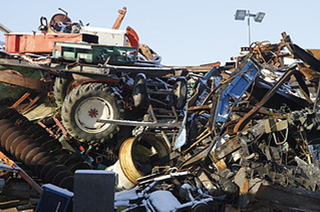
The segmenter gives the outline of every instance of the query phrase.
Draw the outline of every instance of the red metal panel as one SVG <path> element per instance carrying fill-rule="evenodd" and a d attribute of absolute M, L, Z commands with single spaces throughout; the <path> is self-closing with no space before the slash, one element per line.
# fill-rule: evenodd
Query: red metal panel
<path fill-rule="evenodd" d="M 11 52 L 9 53 L 14 53 L 18 51 L 19 49 L 20 42 L 19 41 L 19 36 L 17 35 L 5 34 L 5 38 L 6 48 L 5 46 L 6 51 Z"/>
<path fill-rule="evenodd" d="M 83 34 L 34 34 L 36 35 L 30 34 L 7 34 L 5 35 L 6 41 L 6 45 L 5 50 L 10 53 L 51 53 L 54 45 L 54 42 L 66 42 L 64 41 L 78 42 L 83 41 Z"/>

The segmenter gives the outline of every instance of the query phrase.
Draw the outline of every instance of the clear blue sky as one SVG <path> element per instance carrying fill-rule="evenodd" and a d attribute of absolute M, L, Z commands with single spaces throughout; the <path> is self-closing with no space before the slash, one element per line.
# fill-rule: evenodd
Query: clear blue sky
<path fill-rule="evenodd" d="M 314 0 L 299 1 L 279 0 L 260 1 L 256 0 L 226 0 L 222 1 L 204 0 L 191 1 L 171 0 L 154 1 L 148 0 L 91 0 L 65 1 L 61 0 L 47 1 L 34 0 L 28 1 L 1 1 L 0 21 L 14 32 L 26 32 L 37 31 L 40 17 L 45 15 L 49 20 L 52 15 L 58 12 L 59 7 L 67 10 L 72 21 L 82 20 L 84 24 L 90 22 L 90 26 L 111 28 L 120 8 L 126 6 L 128 11 L 121 27 L 124 31 L 127 25 L 133 27 L 139 34 L 141 43 L 147 44 L 162 56 L 164 65 L 198 65 L 217 61 L 226 62 L 230 58 L 239 54 L 240 47 L 247 46 L 247 22 L 233 20 L 236 9 L 246 9 L 254 13 L 261 11 L 265 12 L 266 16 L 262 23 L 251 22 L 251 29 L 252 41 L 269 41 L 277 44 L 281 38 L 281 34 L 284 30 L 289 34 L 294 42 L 305 48 L 320 48 L 319 27 L 318 23 L 320 15 L 320 0 Z M 0 40 L 4 40 L 1 32 Z"/>

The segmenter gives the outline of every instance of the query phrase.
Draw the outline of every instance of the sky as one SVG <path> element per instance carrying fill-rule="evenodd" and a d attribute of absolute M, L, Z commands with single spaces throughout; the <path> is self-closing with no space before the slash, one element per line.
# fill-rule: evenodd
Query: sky
<path fill-rule="evenodd" d="M 237 9 L 250 10 L 250 13 L 265 12 L 266 14 L 262 23 L 256 23 L 251 18 L 251 41 L 268 41 L 272 43 L 278 43 L 281 39 L 281 33 L 285 32 L 290 35 L 293 42 L 304 48 L 320 48 L 320 27 L 316 24 L 320 19 L 320 0 L 291 1 L 287 0 L 271 0 L 267 1 L 253 0 L 225 0 L 221 1 L 207 0 L 186 1 L 178 0 L 163 0 L 159 1 L 145 0 L 69 0 L 42 1 L 38 0 L 18 0 L 16 1 L 1 1 L 0 22 L 15 32 L 25 32 L 38 31 L 40 17 L 45 16 L 49 20 L 56 13 L 61 13 L 57 8 L 62 8 L 67 11 L 69 16 L 73 22 L 81 21 L 85 24 L 89 23 L 93 27 L 111 28 L 118 15 L 117 11 L 123 7 L 127 7 L 127 13 L 119 29 L 125 30 L 127 26 L 131 26 L 138 34 L 140 38 L 140 43 L 146 44 L 161 56 L 163 65 L 178 66 L 195 66 L 219 61 L 223 64 L 232 58 L 239 55 L 241 47 L 248 46 L 248 31 L 247 22 L 235 20 L 234 15 Z M 4 36 L 0 31 L 0 40 L 4 40 Z"/>

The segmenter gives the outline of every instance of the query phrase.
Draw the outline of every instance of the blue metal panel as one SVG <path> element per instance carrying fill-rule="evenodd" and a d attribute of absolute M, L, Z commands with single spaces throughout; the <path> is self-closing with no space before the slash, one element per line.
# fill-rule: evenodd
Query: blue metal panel
<path fill-rule="evenodd" d="M 261 68 L 257 66 L 254 62 L 249 59 L 248 60 L 248 61 L 244 67 L 236 74 L 234 78 L 222 93 L 218 101 L 216 108 L 216 112 L 214 120 L 214 126 L 217 127 L 218 123 L 224 123 L 228 120 L 229 116 L 233 109 L 233 108 L 239 101 L 245 92 L 248 88 L 254 81 L 260 72 Z"/>

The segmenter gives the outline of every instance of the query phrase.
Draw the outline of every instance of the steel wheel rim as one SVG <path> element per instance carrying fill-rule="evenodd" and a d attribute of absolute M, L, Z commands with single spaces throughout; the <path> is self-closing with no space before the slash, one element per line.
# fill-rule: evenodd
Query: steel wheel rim
<path fill-rule="evenodd" d="M 87 99 L 86 99 L 80 103 L 76 110 L 75 118 L 76 123 L 80 129 L 86 132 L 93 133 L 98 133 L 103 131 L 108 128 L 111 124 L 97 122 L 98 119 L 114 119 L 114 111 L 112 106 L 109 102 L 102 98 L 96 97 L 92 97 Z"/>

